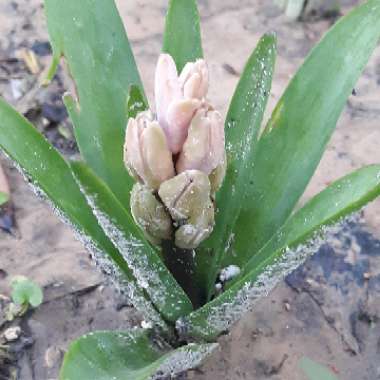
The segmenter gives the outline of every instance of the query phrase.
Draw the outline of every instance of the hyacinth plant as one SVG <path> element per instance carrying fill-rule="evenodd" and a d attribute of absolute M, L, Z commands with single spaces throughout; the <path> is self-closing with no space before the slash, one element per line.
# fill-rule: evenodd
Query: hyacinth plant
<path fill-rule="evenodd" d="M 263 116 L 270 91 L 276 55 L 276 37 L 272 34 L 264 35 L 248 60 L 232 98 L 225 122 L 207 97 L 209 71 L 202 52 L 198 11 L 195 0 L 170 0 L 168 9 L 162 54 L 158 58 L 155 79 L 155 105 L 148 104 L 123 25 L 113 1 L 73 0 L 44 0 L 54 59 L 46 81 L 53 77 L 61 58 L 65 59 L 76 86 L 77 94 L 66 94 L 64 100 L 74 127 L 82 162 L 66 161 L 29 122 L 4 102 L 0 100 L 0 147 L 17 165 L 38 193 L 50 201 L 57 213 L 71 225 L 103 271 L 145 317 L 144 329 L 94 332 L 75 341 L 66 354 L 60 376 L 63 380 L 108 379 L 146 379 L 172 375 L 197 365 L 217 346 L 217 338 L 229 330 L 245 311 L 313 253 L 308 242 L 323 234 L 325 227 L 337 223 L 380 195 L 380 165 L 367 166 L 336 181 L 301 207 L 296 206 L 318 164 L 346 101 L 380 37 L 380 0 L 369 0 L 339 21 L 312 51 L 291 81 L 265 127 L 261 128 Z"/>

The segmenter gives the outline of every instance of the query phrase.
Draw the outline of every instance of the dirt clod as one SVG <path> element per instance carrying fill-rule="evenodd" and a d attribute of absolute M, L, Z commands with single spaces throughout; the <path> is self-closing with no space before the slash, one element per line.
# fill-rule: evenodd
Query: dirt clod
<path fill-rule="evenodd" d="M 242 319 L 229 334 L 219 339 L 221 347 L 199 370 L 190 372 L 193 380 L 242 379 L 269 380 L 304 380 L 297 361 L 304 355 L 332 366 L 344 380 L 373 380 L 379 378 L 380 330 L 380 241 L 380 202 L 376 201 L 364 211 L 365 226 L 353 226 L 332 245 L 325 247 Z M 90 331 L 124 329 L 140 326 L 141 317 L 125 298 L 119 297 L 95 270 L 81 244 L 75 241 L 72 232 L 58 220 L 47 206 L 35 197 L 14 168 L 2 159 L 9 175 L 19 232 L 17 237 L 0 232 L 0 268 L 7 276 L 0 273 L 0 292 L 7 297 L 8 279 L 16 275 L 25 275 L 44 287 L 44 303 L 37 309 L 24 316 L 21 323 L 22 335 L 0 353 L 0 379 L 56 379 L 63 353 L 70 341 Z M 204 51 L 211 70 L 210 99 L 225 115 L 240 73 L 253 48 L 263 33 L 274 29 L 278 40 L 278 56 L 275 75 L 270 95 L 266 121 L 288 82 L 307 54 L 334 20 L 317 17 L 311 22 L 289 23 L 271 1 L 245 0 L 234 2 L 227 0 L 198 1 L 201 15 Z M 70 84 L 66 72 L 61 68 L 48 88 L 40 88 L 40 78 L 32 74 L 23 60 L 15 54 L 22 48 L 34 51 L 42 72 L 50 64 L 51 54 L 41 0 L 0 1 L 0 94 L 21 112 L 67 157 L 79 155 L 71 125 L 60 98 Z M 301 203 L 336 179 L 364 165 L 380 161 L 379 141 L 380 93 L 380 47 L 377 47 L 338 124 L 336 132 Z M 117 0 L 117 5 L 125 22 L 148 97 L 152 100 L 154 67 L 161 48 L 163 15 L 168 0 Z M 2 315 L 4 308 L 0 307 L 0 335 L 10 324 Z M 342 1 L 341 14 L 347 13 L 357 1 Z M 9 303 L 9 299 L 0 301 L 0 306 Z"/>
<path fill-rule="evenodd" d="M 20 337 L 21 333 L 21 328 L 18 326 L 14 326 L 16 327 L 11 327 L 7 329 L 3 332 L 3 337 L 5 338 L 6 342 L 13 342 L 17 340 Z"/>

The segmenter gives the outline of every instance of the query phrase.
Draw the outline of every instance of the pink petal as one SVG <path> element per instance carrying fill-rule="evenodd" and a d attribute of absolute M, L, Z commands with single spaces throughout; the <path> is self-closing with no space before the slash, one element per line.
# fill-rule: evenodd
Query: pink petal
<path fill-rule="evenodd" d="M 194 169 L 202 171 L 208 175 L 218 166 L 223 162 L 225 149 L 224 145 L 225 143 L 223 120 L 218 112 L 211 110 L 207 111 L 203 108 L 197 112 L 193 119 L 188 132 L 188 136 L 184 144 L 176 165 L 177 172 L 180 173 L 186 170 Z"/>
<path fill-rule="evenodd" d="M 169 179 L 175 175 L 174 167 L 172 159 L 172 155 L 168 148 L 166 138 L 163 131 L 157 122 L 151 122 L 144 130 L 141 136 L 141 149 L 146 170 L 145 171 L 146 175 L 144 181 L 148 186 L 156 190 L 162 182 Z"/>
<path fill-rule="evenodd" d="M 156 68 L 155 79 L 155 98 L 158 120 L 161 126 L 167 127 L 167 112 L 170 104 L 174 101 L 182 98 L 180 82 L 179 81 L 176 66 L 172 57 L 168 54 L 160 54 Z"/>
<path fill-rule="evenodd" d="M 184 144 L 176 165 L 177 172 L 180 173 L 189 170 L 199 170 L 207 174 L 208 174 L 207 161 L 210 149 L 210 122 L 206 116 L 206 110 L 203 108 L 198 110 L 193 119 L 189 128 L 187 138 Z"/>
<path fill-rule="evenodd" d="M 131 175 L 138 180 L 142 180 L 144 176 L 144 165 L 142 157 L 141 152 L 139 141 L 139 134 L 140 136 L 139 126 L 137 120 L 133 118 L 130 118 L 127 125 L 125 141 L 124 148 L 124 161 L 127 168 Z"/>
<path fill-rule="evenodd" d="M 208 68 L 206 63 L 203 59 L 199 59 L 195 62 L 190 62 L 186 64 L 180 75 L 179 80 L 181 84 L 185 98 L 196 98 L 200 100 L 204 99 L 206 96 L 208 91 L 209 77 Z"/>
<path fill-rule="evenodd" d="M 210 158 L 212 170 L 222 163 L 224 158 L 225 144 L 225 136 L 223 119 L 218 111 L 213 110 L 208 113 L 208 116 L 211 123 L 210 132 L 210 142 L 211 140 L 210 148 L 211 156 Z"/>
<path fill-rule="evenodd" d="M 173 102 L 169 107 L 167 115 L 168 127 L 166 128 L 162 125 L 168 141 L 169 148 L 173 154 L 177 154 L 182 148 L 187 136 L 189 126 L 194 114 L 201 104 L 201 102 L 195 99 L 180 100 L 182 101 Z"/>

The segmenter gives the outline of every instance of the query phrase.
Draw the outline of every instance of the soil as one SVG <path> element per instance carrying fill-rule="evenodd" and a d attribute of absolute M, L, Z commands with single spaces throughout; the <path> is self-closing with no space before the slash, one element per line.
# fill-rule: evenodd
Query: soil
<path fill-rule="evenodd" d="M 201 380 L 232 379 L 306 380 L 299 367 L 299 361 L 304 355 L 328 367 L 342 380 L 380 380 L 380 239 L 380 203 L 378 199 L 361 212 L 362 220 L 351 224 L 301 268 L 291 275 L 239 322 L 230 333 L 219 340 L 220 347 L 199 369 L 183 374 L 183 378 Z M 40 284 L 44 291 L 44 301 L 41 306 L 13 323 L 21 326 L 22 335 L 11 347 L 11 356 L 0 368 L 0 379 L 44 380 L 56 379 L 63 354 L 71 340 L 87 332 L 102 329 L 120 329 L 139 325 L 142 320 L 135 310 L 118 297 L 94 268 L 82 245 L 74 239 L 72 232 L 55 216 L 46 204 L 37 199 L 11 164 L 2 158 L 10 182 L 15 212 L 16 225 L 12 234 L 0 232 L 0 293 L 9 297 L 9 282 L 14 275 L 25 275 Z M 312 47 L 336 19 L 314 17 L 302 22 L 289 22 L 271 0 L 199 0 L 205 54 L 211 69 L 210 99 L 224 114 L 246 59 L 263 33 L 274 30 L 278 36 L 278 59 L 267 117 L 289 80 Z M 37 128 L 67 156 L 78 155 L 71 127 L 60 99 L 69 82 L 63 69 L 48 89 L 41 89 L 39 83 L 50 60 L 50 50 L 41 0 L 3 0 L 0 4 L 0 94 L 34 122 Z M 335 179 L 366 164 L 380 162 L 380 47 L 378 47 L 355 88 L 315 176 L 303 197 L 303 202 Z M 155 62 L 160 51 L 166 0 L 119 0 L 117 3 L 126 26 L 147 92 L 151 97 Z M 20 57 L 21 48 L 33 49 L 40 66 L 39 74 L 33 75 Z M 359 1 L 343 1 L 341 13 L 345 13 Z M 9 327 L 0 316 L 0 330 Z"/>

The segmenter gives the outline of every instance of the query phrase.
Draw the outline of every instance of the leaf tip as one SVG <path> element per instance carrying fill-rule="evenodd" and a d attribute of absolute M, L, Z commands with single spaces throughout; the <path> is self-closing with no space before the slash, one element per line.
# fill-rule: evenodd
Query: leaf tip
<path fill-rule="evenodd" d="M 48 86 L 50 84 L 56 73 L 59 65 L 61 55 L 55 54 L 54 54 L 52 58 L 52 60 L 47 72 L 46 76 L 42 81 L 41 85 L 44 87 Z"/>
<path fill-rule="evenodd" d="M 143 93 L 138 85 L 132 84 L 129 88 L 129 89 L 126 102 L 126 113 L 128 118 L 132 117 L 136 117 L 138 113 L 147 110 L 149 107 L 146 99 Z"/>

